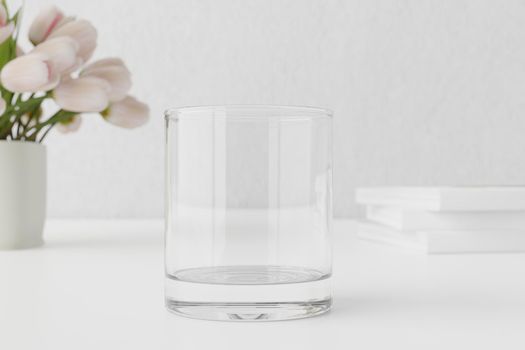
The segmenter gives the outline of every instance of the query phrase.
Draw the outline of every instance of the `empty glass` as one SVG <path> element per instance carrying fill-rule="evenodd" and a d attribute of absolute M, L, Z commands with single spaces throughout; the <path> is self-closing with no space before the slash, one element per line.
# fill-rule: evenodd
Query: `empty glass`
<path fill-rule="evenodd" d="M 189 107 L 166 111 L 167 142 L 166 147 L 166 238 L 165 255 L 167 308 L 175 313 L 190 317 L 218 320 L 276 320 L 308 317 L 328 311 L 331 305 L 331 235 L 332 199 L 331 112 L 320 108 L 281 106 L 231 106 Z"/>

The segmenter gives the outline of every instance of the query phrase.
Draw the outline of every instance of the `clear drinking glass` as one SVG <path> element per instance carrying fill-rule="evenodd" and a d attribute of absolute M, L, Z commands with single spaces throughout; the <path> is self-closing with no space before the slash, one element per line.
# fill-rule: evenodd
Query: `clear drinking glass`
<path fill-rule="evenodd" d="M 324 313 L 330 309 L 332 185 L 331 127 L 332 118 L 330 110 L 309 107 L 243 105 L 231 106 L 189 107 L 166 111 L 167 142 L 166 147 L 166 235 L 165 256 L 167 308 L 177 314 L 197 318 L 219 320 L 277 320 L 307 317 Z"/>

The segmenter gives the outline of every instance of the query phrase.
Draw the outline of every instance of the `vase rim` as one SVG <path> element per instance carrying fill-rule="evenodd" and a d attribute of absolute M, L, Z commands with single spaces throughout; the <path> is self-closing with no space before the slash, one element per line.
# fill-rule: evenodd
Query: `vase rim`
<path fill-rule="evenodd" d="M 198 117 L 212 118 L 223 117 L 227 119 L 236 119 L 267 120 L 299 120 L 323 118 L 331 119 L 333 116 L 333 112 L 326 108 L 307 106 L 285 105 L 244 104 L 234 104 L 232 105 L 213 105 L 191 106 L 177 107 L 168 109 L 164 112 L 166 120 L 178 120 L 183 118 L 194 119 Z"/>
<path fill-rule="evenodd" d="M 0 140 L 0 144 L 3 145 L 27 145 L 35 146 L 39 147 L 40 146 L 45 148 L 46 147 L 45 144 L 43 144 L 39 142 L 32 141 L 18 140 Z"/>

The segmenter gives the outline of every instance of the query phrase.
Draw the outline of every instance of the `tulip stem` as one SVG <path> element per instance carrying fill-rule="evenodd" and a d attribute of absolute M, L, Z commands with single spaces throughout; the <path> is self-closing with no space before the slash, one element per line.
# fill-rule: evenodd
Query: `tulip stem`
<path fill-rule="evenodd" d="M 41 143 L 47 135 L 52 128 L 59 122 L 67 119 L 73 116 L 78 113 L 63 110 L 58 110 L 54 115 L 44 122 L 37 125 L 34 132 L 30 136 L 36 140 L 38 132 L 46 126 L 49 125 L 49 126 L 42 135 L 38 141 Z"/>
<path fill-rule="evenodd" d="M 9 102 L 5 111 L 0 117 L 0 139 L 4 139 L 8 138 L 14 140 L 30 140 L 27 136 L 27 132 L 31 130 L 34 126 L 38 125 L 40 114 L 39 110 L 44 100 L 52 96 L 49 92 L 37 97 L 36 98 L 34 93 L 29 94 L 24 100 L 22 93 L 12 93 L 3 99 Z M 27 120 L 22 123 L 22 117 L 27 115 Z M 28 128 L 32 123 L 33 119 L 36 122 L 29 128 Z M 16 136 L 14 133 L 16 130 Z"/>
<path fill-rule="evenodd" d="M 42 142 L 49 132 L 54 126 L 56 124 L 51 124 L 47 129 L 42 135 L 38 141 L 39 143 L 43 143 Z"/>
<path fill-rule="evenodd" d="M 16 103 L 8 107 L 7 113 L 10 119 L 14 116 L 14 119 L 8 127 L 13 131 L 16 127 L 16 137 L 11 133 L 13 139 L 22 140 L 31 140 L 26 133 L 32 129 L 28 127 L 35 116 L 38 118 L 38 110 L 43 102 L 48 96 L 47 94 L 43 96 L 35 98 L 33 93 L 27 99 L 23 100 L 21 94 L 16 97 Z M 27 117 L 26 121 L 21 120 L 23 116 Z M 38 124 L 38 120 L 36 120 L 36 125 Z"/>

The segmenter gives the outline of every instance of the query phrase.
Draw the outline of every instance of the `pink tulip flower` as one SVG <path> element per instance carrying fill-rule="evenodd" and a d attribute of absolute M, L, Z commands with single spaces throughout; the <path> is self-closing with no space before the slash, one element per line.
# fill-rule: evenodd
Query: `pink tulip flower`
<path fill-rule="evenodd" d="M 53 63 L 47 55 L 39 53 L 30 54 L 18 57 L 7 63 L 2 70 L 0 74 L 0 80 L 2 84 L 7 90 L 20 93 L 27 92 L 34 92 L 51 90 L 59 83 L 60 77 L 59 72 L 54 68 Z"/>
<path fill-rule="evenodd" d="M 61 133 L 70 133 L 78 131 L 81 125 L 82 120 L 80 115 L 73 115 L 69 120 L 62 122 L 58 123 L 56 127 Z"/>
<path fill-rule="evenodd" d="M 120 101 L 126 97 L 132 85 L 130 72 L 124 64 L 123 61 L 117 58 L 105 58 L 107 59 L 98 60 L 84 68 L 81 73 L 81 76 L 93 76 L 104 80 L 108 82 L 110 86 L 109 99 L 112 102 Z"/>
<path fill-rule="evenodd" d="M 29 30 L 29 38 L 31 42 L 35 45 L 39 44 L 48 38 L 53 30 L 59 26 L 64 20 L 64 14 L 55 6 L 49 6 L 42 9 L 32 23 Z"/>
<path fill-rule="evenodd" d="M 57 37 L 44 41 L 33 49 L 32 53 L 40 53 L 46 55 L 53 64 L 54 69 L 60 74 L 68 71 L 77 65 L 77 55 L 79 48 L 78 42 L 69 37 Z"/>
<path fill-rule="evenodd" d="M 146 123 L 149 118 L 149 107 L 145 104 L 136 100 L 133 96 L 128 96 L 120 101 L 111 104 L 102 114 L 105 120 L 110 123 L 117 126 L 130 129 L 138 127 Z"/>
<path fill-rule="evenodd" d="M 69 79 L 62 81 L 58 87 L 53 92 L 53 96 L 59 107 L 67 111 L 82 113 L 85 112 L 101 112 L 107 108 L 109 103 L 108 94 L 110 87 L 108 83 L 101 79 L 93 77 L 81 77 L 77 79 Z"/>
<path fill-rule="evenodd" d="M 75 40 L 79 46 L 78 56 L 86 63 L 92 55 L 96 47 L 97 37 L 97 31 L 91 23 L 85 20 L 72 20 L 72 21 L 62 24 L 53 30 L 49 36 L 48 39 L 67 36 Z"/>
<path fill-rule="evenodd" d="M 0 4 L 0 44 L 4 43 L 9 37 L 13 34 L 15 26 L 12 22 L 8 22 L 8 18 L 6 9 L 4 5 Z"/>

